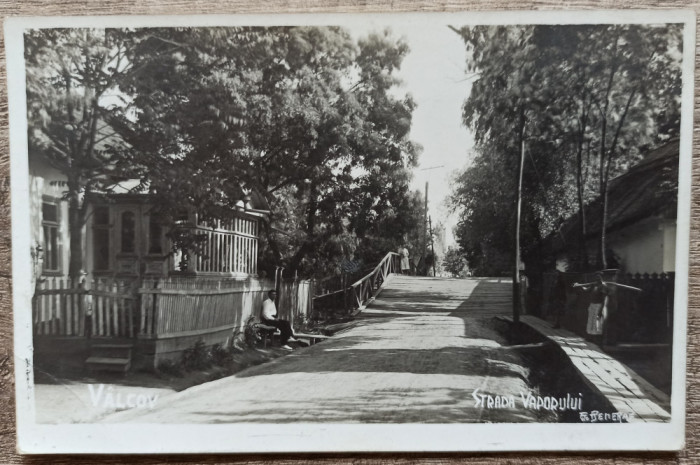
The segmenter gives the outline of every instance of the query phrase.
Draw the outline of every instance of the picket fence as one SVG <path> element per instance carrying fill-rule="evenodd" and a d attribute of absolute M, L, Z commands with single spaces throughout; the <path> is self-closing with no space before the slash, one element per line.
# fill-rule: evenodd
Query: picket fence
<path fill-rule="evenodd" d="M 204 334 L 227 329 L 242 328 L 250 316 L 257 316 L 267 290 L 276 286 L 272 281 L 254 278 L 172 277 L 134 281 L 102 278 L 93 280 L 89 288 L 93 303 L 93 317 L 86 319 L 86 289 L 68 278 L 47 278 L 37 286 L 33 302 L 34 334 L 42 336 L 69 337 L 83 337 L 87 335 L 85 322 L 91 322 L 92 336 L 103 337 L 153 339 Z M 313 306 L 313 282 L 308 280 L 290 280 L 278 282 L 280 317 L 293 321 L 310 316 Z"/>
<path fill-rule="evenodd" d="M 93 310 L 91 319 L 86 318 L 86 305 L 85 297 L 88 291 L 70 278 L 49 277 L 38 283 L 33 302 L 33 312 L 34 334 L 44 336 L 86 336 L 86 323 L 91 325 L 92 336 L 115 337 L 134 337 L 136 332 L 135 297 L 132 286 L 132 282 L 110 278 L 101 278 L 93 280 L 90 286 Z"/>

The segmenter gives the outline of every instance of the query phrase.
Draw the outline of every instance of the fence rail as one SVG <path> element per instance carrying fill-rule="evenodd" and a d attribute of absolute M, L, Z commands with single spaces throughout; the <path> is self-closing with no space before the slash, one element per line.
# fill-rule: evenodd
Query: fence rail
<path fill-rule="evenodd" d="M 377 291 L 390 274 L 400 270 L 400 254 L 389 251 L 377 266 L 354 273 L 344 273 L 339 276 L 325 279 L 316 284 L 316 289 L 320 290 L 322 294 L 314 294 L 314 304 L 320 311 L 329 312 L 340 310 L 347 312 L 352 309 L 361 308 L 365 305 L 369 299 L 375 296 Z"/>
<path fill-rule="evenodd" d="M 389 252 L 375 268 L 369 273 L 351 285 L 350 287 L 356 308 L 362 308 L 375 294 L 389 275 L 400 270 L 400 254 L 393 252 Z"/>

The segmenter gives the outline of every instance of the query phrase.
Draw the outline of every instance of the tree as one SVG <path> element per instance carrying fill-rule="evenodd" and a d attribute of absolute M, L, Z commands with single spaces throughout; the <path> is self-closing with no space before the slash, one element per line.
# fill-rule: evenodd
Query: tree
<path fill-rule="evenodd" d="M 444 270 L 452 275 L 452 277 L 461 278 L 468 276 L 469 270 L 468 261 L 461 250 L 455 247 L 449 247 L 446 252 L 443 259 L 442 266 Z"/>
<path fill-rule="evenodd" d="M 587 218 L 585 205 L 597 195 L 604 204 L 598 223 L 602 225 L 597 256 L 599 266 L 605 267 L 605 234 L 607 218 L 607 186 L 610 178 L 625 170 L 647 150 L 678 131 L 680 31 L 677 25 L 586 25 L 582 26 L 482 26 L 458 29 L 469 51 L 468 68 L 476 80 L 464 107 L 464 123 L 475 132 L 477 144 L 475 161 L 457 181 L 453 204 L 465 214 L 458 231 L 462 247 L 478 250 L 470 236 L 479 237 L 474 228 L 482 211 L 499 198 L 495 228 L 502 228 L 507 216 L 512 215 L 514 203 L 494 194 L 493 189 L 474 190 L 465 183 L 479 183 L 480 177 L 489 174 L 502 185 L 514 186 L 516 160 L 523 162 L 524 244 L 534 254 L 538 240 L 554 231 L 561 220 L 578 210 L 581 227 L 578 243 L 579 266 L 585 267 L 588 261 L 585 246 Z M 503 253 L 514 253 L 502 236 L 494 246 Z M 526 148 L 518 158 L 518 146 Z M 466 194 L 476 195 L 469 200 Z"/>
<path fill-rule="evenodd" d="M 27 79 L 27 99 L 30 152 L 43 154 L 51 165 L 66 176 L 66 180 L 52 181 L 65 186 L 69 210 L 70 251 L 69 276 L 77 279 L 83 266 L 82 245 L 82 231 L 87 218 L 86 196 L 103 190 L 117 173 L 113 169 L 125 148 L 119 146 L 109 125 L 110 120 L 124 111 L 125 102 L 119 99 L 120 84 L 133 69 L 131 57 L 132 46 L 129 31 L 113 29 L 38 29 L 29 31 L 25 36 L 25 52 Z"/>
<path fill-rule="evenodd" d="M 264 224 L 265 259 L 285 266 L 290 273 L 319 270 L 318 262 L 353 252 L 348 249 L 376 225 L 376 218 L 406 200 L 408 179 L 404 171 L 414 164 L 419 149 L 407 139 L 414 105 L 410 98 L 395 98 L 391 90 L 399 83 L 393 75 L 408 50 L 405 44 L 386 34 L 374 34 L 356 43 L 345 30 L 335 27 L 214 28 L 149 30 L 135 52 L 134 65 L 145 67 L 141 75 L 129 82 L 129 93 L 134 95 L 135 118 L 123 118 L 121 126 L 126 138 L 143 152 L 128 162 L 139 169 L 143 182 L 154 196 L 163 198 L 159 205 L 167 212 L 173 205 L 194 207 L 202 216 L 220 216 L 239 198 L 241 189 L 254 189 L 265 196 L 272 210 L 270 222 Z"/>

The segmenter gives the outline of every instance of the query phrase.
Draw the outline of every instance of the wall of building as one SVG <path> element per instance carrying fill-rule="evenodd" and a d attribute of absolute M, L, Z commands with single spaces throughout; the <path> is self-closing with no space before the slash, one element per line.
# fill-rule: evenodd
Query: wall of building
<path fill-rule="evenodd" d="M 59 224 L 59 272 L 41 272 L 41 264 L 37 264 L 37 272 L 48 276 L 67 276 L 70 257 L 68 218 L 68 202 L 62 199 L 66 190 L 66 186 L 56 185 L 56 182 L 64 181 L 67 177 L 38 157 L 34 157 L 29 165 L 29 188 L 30 226 L 31 242 L 34 248 L 38 245 L 44 246 L 44 230 L 42 224 L 43 213 L 41 205 L 45 202 L 50 202 L 56 204 L 58 208 Z"/>
<path fill-rule="evenodd" d="M 96 204 L 90 205 L 86 242 L 87 251 L 86 260 L 87 268 L 96 276 L 113 276 L 125 278 L 135 278 L 141 276 L 164 276 L 167 272 L 167 260 L 166 256 L 168 251 L 164 231 L 162 229 L 160 237 L 161 253 L 149 253 L 150 236 L 151 232 L 149 227 L 151 206 L 143 202 L 120 202 L 101 205 Z M 109 267 L 105 269 L 97 269 L 95 257 L 95 248 L 100 246 L 96 241 L 96 228 L 101 227 L 95 224 L 94 209 L 107 206 L 109 214 L 108 242 Z M 124 212 L 132 212 L 134 216 L 134 252 L 124 253 L 121 249 L 123 228 L 122 227 L 123 216 Z"/>
<path fill-rule="evenodd" d="M 675 220 L 668 220 L 662 224 L 664 239 L 664 248 L 663 271 L 666 272 L 675 272 L 676 268 L 676 242 L 677 228 Z"/>
<path fill-rule="evenodd" d="M 620 259 L 622 271 L 629 273 L 657 273 L 675 271 L 675 222 L 670 222 L 657 218 L 651 218 L 609 234 L 608 239 L 608 245 Z"/>

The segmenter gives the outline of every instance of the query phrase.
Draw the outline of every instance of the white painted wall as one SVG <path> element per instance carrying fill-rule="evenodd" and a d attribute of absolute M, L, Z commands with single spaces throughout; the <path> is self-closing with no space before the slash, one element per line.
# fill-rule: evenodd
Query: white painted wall
<path fill-rule="evenodd" d="M 45 197 L 59 200 L 59 217 L 60 227 L 59 231 L 61 275 L 67 277 L 69 261 L 68 201 L 62 200 L 66 187 L 53 185 L 50 182 L 66 180 L 65 176 L 38 157 L 31 157 L 29 165 L 30 217 L 31 224 L 30 228 L 31 242 L 33 247 L 44 244 L 42 221 L 42 203 Z"/>
<path fill-rule="evenodd" d="M 657 273 L 675 271 L 675 222 L 670 222 L 657 218 L 651 218 L 610 234 L 608 238 L 608 246 L 620 257 L 622 270 L 629 273 Z"/>

